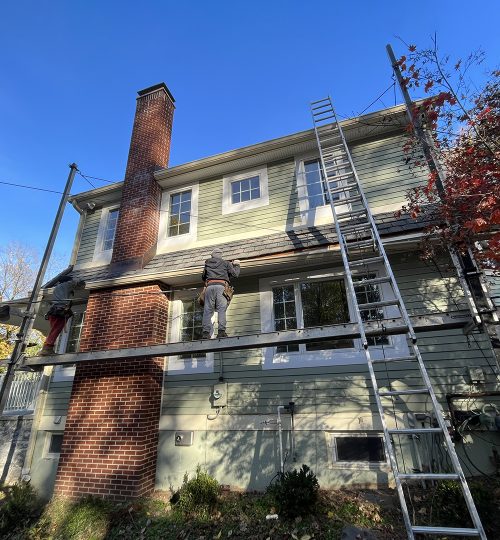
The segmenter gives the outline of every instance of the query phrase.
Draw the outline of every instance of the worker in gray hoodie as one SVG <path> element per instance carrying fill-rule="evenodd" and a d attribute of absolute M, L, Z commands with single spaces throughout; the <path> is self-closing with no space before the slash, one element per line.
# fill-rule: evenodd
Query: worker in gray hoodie
<path fill-rule="evenodd" d="M 202 325 L 202 339 L 209 339 L 213 333 L 212 317 L 215 311 L 217 311 L 218 317 L 218 338 L 227 337 L 226 328 L 226 312 L 230 299 L 231 294 L 227 291 L 231 278 L 237 278 L 240 273 L 240 260 L 227 261 L 222 258 L 223 251 L 219 248 L 215 248 L 212 253 L 212 257 L 205 261 L 205 267 L 201 278 L 205 281 L 204 311 Z"/>
<path fill-rule="evenodd" d="M 67 321 L 73 314 L 71 310 L 72 298 L 76 289 L 80 289 L 85 287 L 85 282 L 82 280 L 77 280 L 67 276 L 62 276 L 54 289 L 50 308 L 45 317 L 49 321 L 50 327 L 50 331 L 45 341 L 42 349 L 40 353 L 41 356 L 54 355 L 54 345 L 58 337 L 63 330 Z"/>

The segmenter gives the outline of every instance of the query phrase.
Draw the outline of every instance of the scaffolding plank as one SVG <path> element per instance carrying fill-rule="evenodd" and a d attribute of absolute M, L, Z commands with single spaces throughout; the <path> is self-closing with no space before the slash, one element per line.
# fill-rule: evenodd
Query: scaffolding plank
<path fill-rule="evenodd" d="M 50 356 L 25 358 L 22 365 L 32 367 L 48 365 L 61 365 L 92 361 L 102 361 L 132 358 L 174 356 L 181 354 L 191 354 L 250 349 L 273 346 L 323 341 L 327 339 L 359 338 L 359 329 L 356 323 L 344 324 L 295 330 L 235 336 L 221 339 L 199 340 L 191 342 L 166 343 L 157 345 L 123 349 L 115 349 L 87 352 L 62 354 Z M 416 332 L 423 332 L 464 327 L 470 319 L 468 312 L 456 312 L 452 314 L 444 313 L 412 317 L 412 322 Z M 374 336 L 381 335 L 381 325 L 384 329 L 383 333 L 389 335 L 406 333 L 407 329 L 400 317 L 378 321 L 368 322 L 364 325 L 366 336 Z"/>

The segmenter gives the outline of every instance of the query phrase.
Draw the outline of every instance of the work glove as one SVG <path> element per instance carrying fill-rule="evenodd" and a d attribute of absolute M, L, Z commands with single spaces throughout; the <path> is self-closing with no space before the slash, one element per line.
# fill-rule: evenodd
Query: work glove
<path fill-rule="evenodd" d="M 236 259 L 237 260 L 233 260 L 232 263 L 234 265 L 238 265 L 239 267 L 240 263 L 240 260 Z"/>

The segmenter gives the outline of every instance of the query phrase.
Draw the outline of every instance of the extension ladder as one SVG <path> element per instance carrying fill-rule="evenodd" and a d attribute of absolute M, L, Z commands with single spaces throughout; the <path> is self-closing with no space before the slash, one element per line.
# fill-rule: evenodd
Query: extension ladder
<path fill-rule="evenodd" d="M 437 399 L 417 344 L 417 339 L 360 182 L 347 144 L 330 97 L 311 103 L 311 111 L 320 157 L 320 166 L 325 194 L 331 207 L 343 262 L 348 291 L 352 301 L 371 380 L 375 399 L 383 430 L 385 446 L 393 474 L 409 539 L 414 539 L 416 534 L 460 536 L 471 536 L 487 539 L 445 422 L 442 409 Z M 423 526 L 412 524 L 403 488 L 409 489 L 413 482 L 439 481 L 454 480 L 460 483 L 466 504 L 473 524 L 473 528 Z M 366 337 L 364 324 L 374 310 L 382 310 L 389 306 L 397 307 L 404 322 L 410 355 L 392 358 L 372 358 L 369 338 Z M 442 437 L 451 465 L 452 473 L 432 472 L 406 472 L 404 464 L 400 472 L 400 460 L 396 456 L 394 438 L 408 436 L 412 438 L 433 434 Z M 398 428 L 397 419 L 394 413 L 396 429 L 388 428 L 386 417 L 388 406 L 383 404 L 396 398 L 423 394 L 431 402 L 435 427 L 410 427 Z M 383 363 L 387 366 L 397 362 L 406 362 L 419 369 L 422 384 L 419 388 L 393 390 L 390 381 L 388 391 L 381 391 L 374 364 Z M 356 291 L 367 286 L 376 286 L 387 283 L 392 289 L 394 299 L 381 299 L 362 303 L 358 302 Z M 386 378 L 390 374 L 386 368 Z"/>

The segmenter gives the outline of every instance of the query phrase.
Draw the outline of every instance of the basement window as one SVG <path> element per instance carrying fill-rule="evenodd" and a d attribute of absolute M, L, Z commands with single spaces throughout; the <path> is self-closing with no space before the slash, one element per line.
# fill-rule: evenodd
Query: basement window
<path fill-rule="evenodd" d="M 268 183 L 268 178 L 267 167 L 259 169 L 245 172 L 229 176 L 223 177 L 223 192 L 222 213 L 225 214 L 255 209 L 269 204 Z"/>
<path fill-rule="evenodd" d="M 356 433 L 335 433 L 331 434 L 332 463 L 345 466 L 358 465 L 382 464 L 386 462 L 385 450 L 382 436 L 378 434 Z"/>
<path fill-rule="evenodd" d="M 45 448 L 44 457 L 50 459 L 54 459 L 59 458 L 61 451 L 63 439 L 63 433 L 48 432 L 46 433 Z"/>

